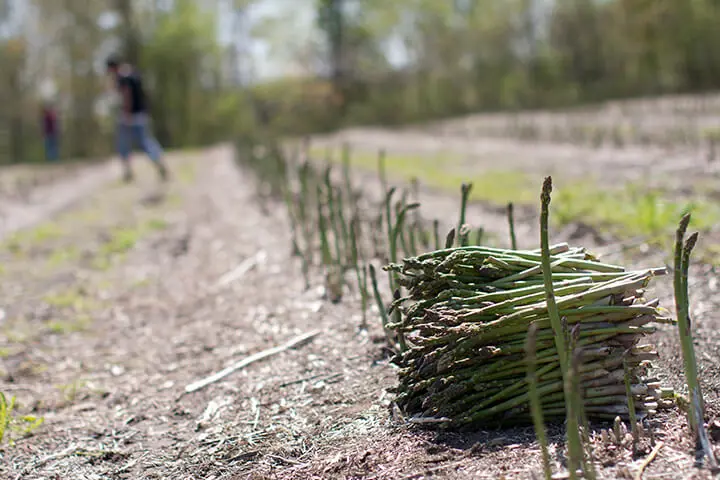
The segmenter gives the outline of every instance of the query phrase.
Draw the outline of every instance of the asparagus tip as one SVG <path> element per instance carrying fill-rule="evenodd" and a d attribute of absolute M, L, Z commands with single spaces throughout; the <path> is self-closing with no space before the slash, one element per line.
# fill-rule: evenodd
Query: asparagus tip
<path fill-rule="evenodd" d="M 543 204 L 548 205 L 550 202 L 550 197 L 552 190 L 552 176 L 547 176 L 544 180 L 542 189 L 541 200 Z"/>
<path fill-rule="evenodd" d="M 699 236 L 699 232 L 694 232 L 694 233 L 690 235 L 686 241 L 683 251 L 684 255 L 688 257 L 689 257 L 691 252 L 695 246 L 697 242 Z"/>
<path fill-rule="evenodd" d="M 454 242 L 455 236 L 455 228 L 452 228 L 449 232 L 446 238 L 446 244 L 445 248 L 451 248 Z"/>
<path fill-rule="evenodd" d="M 679 238 L 683 238 L 687 230 L 689 223 L 691 219 L 691 215 L 688 211 L 688 213 L 684 214 L 681 219 L 678 228 L 677 232 Z"/>

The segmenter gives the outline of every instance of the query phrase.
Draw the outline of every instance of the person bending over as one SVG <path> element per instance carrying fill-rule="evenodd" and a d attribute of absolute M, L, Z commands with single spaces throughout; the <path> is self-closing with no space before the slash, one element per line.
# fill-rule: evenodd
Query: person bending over
<path fill-rule="evenodd" d="M 114 56 L 107 59 L 106 64 L 108 72 L 113 78 L 121 99 L 121 109 L 117 127 L 117 147 L 124 171 L 123 181 L 129 182 L 133 180 L 134 176 L 130 163 L 130 159 L 134 144 L 137 143 L 153 162 L 157 169 L 161 180 L 165 181 L 168 177 L 168 170 L 163 159 L 163 149 L 150 131 L 147 99 L 139 73 L 132 65 L 122 62 Z"/>

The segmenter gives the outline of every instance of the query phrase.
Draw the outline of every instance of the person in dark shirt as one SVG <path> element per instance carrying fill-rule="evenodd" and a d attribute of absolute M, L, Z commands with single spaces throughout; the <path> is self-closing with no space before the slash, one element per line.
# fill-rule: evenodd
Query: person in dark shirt
<path fill-rule="evenodd" d="M 45 153 L 46 160 L 52 162 L 57 161 L 59 157 L 59 133 L 57 115 L 56 111 L 50 103 L 44 103 L 42 110 L 42 127 L 44 139 Z"/>
<path fill-rule="evenodd" d="M 166 180 L 168 176 L 168 171 L 163 159 L 163 149 L 152 134 L 149 125 L 149 116 L 147 100 L 140 75 L 134 67 L 126 63 L 122 63 L 117 57 L 111 57 L 106 62 L 108 72 L 112 75 L 121 97 L 121 109 L 117 129 L 117 147 L 124 169 L 124 178 L 126 182 L 132 181 L 133 175 L 130 163 L 130 158 L 134 143 L 137 143 L 154 163 L 162 180 Z"/>

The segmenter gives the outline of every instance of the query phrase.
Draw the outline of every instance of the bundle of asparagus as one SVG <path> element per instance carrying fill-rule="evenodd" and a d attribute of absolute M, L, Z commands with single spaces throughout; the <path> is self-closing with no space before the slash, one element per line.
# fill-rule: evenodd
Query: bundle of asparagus
<path fill-rule="evenodd" d="M 431 252 L 387 267 L 410 294 L 392 304 L 403 313 L 387 326 L 405 338 L 408 348 L 396 356 L 395 363 L 400 366 L 397 403 L 407 414 L 426 419 L 444 419 L 455 426 L 487 424 L 531 423 L 528 401 L 527 365 L 525 347 L 530 323 L 536 324 L 535 358 L 538 387 L 546 419 L 565 416 L 562 375 L 546 304 L 540 251 L 507 250 L 477 246 L 453 248 Z M 599 419 L 628 418 L 631 408 L 640 416 L 653 412 L 666 394 L 658 382 L 646 377 L 650 360 L 657 357 L 655 346 L 638 344 L 642 337 L 655 331 L 654 323 L 672 323 L 669 313 L 660 307 L 657 299 L 648 301 L 643 298 L 644 290 L 654 276 L 667 273 L 665 268 L 626 272 L 622 267 L 602 263 L 583 249 L 561 244 L 551 248 L 552 274 L 555 295 L 569 345 L 579 363 L 579 388 L 587 417 Z M 627 390 L 631 392 L 633 405 L 628 406 Z"/>

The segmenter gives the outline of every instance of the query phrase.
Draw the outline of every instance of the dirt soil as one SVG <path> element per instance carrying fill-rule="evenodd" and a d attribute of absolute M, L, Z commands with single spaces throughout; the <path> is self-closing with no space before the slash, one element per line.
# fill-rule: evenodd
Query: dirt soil
<path fill-rule="evenodd" d="M 392 407 L 393 367 L 389 365 L 378 320 L 372 321 L 369 332 L 361 332 L 357 292 L 349 290 L 339 305 L 325 301 L 322 274 L 313 272 L 310 290 L 305 289 L 298 261 L 291 256 L 288 222 L 281 204 L 259 207 L 252 176 L 235 168 L 232 148 L 221 146 L 211 150 L 171 157 L 175 180 L 165 187 L 157 186 L 149 166 L 139 171 L 139 185 L 116 184 L 112 165 L 105 165 L 53 183 L 32 224 L 10 223 L 0 253 L 0 391 L 16 395 L 20 414 L 42 416 L 45 422 L 26 436 L 11 431 L 15 444 L 0 449 L 0 479 L 271 479 L 530 478 L 542 470 L 532 428 L 454 434 L 409 427 Z M 709 421 L 720 413 L 718 278 L 710 268 L 698 265 L 692 273 L 692 306 Z M 642 478 L 711 478 L 706 468 L 698 470 L 681 413 L 665 411 L 644 426 L 656 442 L 664 442 Z M 603 478 L 631 478 L 653 446 L 645 443 L 635 458 L 628 449 L 603 440 L 599 425 L 594 442 Z M 186 386 L 250 355 L 315 330 L 318 335 L 300 345 L 249 366 L 195 392 L 183 393 Z M 682 369 L 675 332 L 667 327 L 654 338 L 662 353 L 657 375 L 672 386 L 682 388 Z M 457 211 L 457 199 L 424 190 L 421 194 L 424 215 L 452 220 Z M 506 229 L 502 212 L 474 204 L 468 218 L 502 238 Z M 579 228 L 556 234 L 553 238 L 618 252 L 617 246 L 597 244 Z M 521 246 L 535 248 L 537 235 L 533 216 L 522 218 L 517 232 Z M 633 258 L 608 257 L 631 266 L 656 266 L 665 260 L 663 253 L 645 252 Z M 665 306 L 672 307 L 668 279 L 657 282 L 657 293 Z M 551 430 L 553 459 L 560 463 L 561 431 Z M 51 198 L 75 197 L 60 209 Z M 357 180 L 372 189 L 369 176 Z M 232 271 L 238 278 L 222 283 Z"/>
<path fill-rule="evenodd" d="M 60 164 L 4 167 L 0 176 L 0 240 L 9 232 L 29 227 L 42 220 L 69 207 L 77 200 L 88 195 L 93 190 L 110 179 L 112 168 L 106 163 L 90 166 L 83 166 L 80 162 L 68 166 Z"/>

